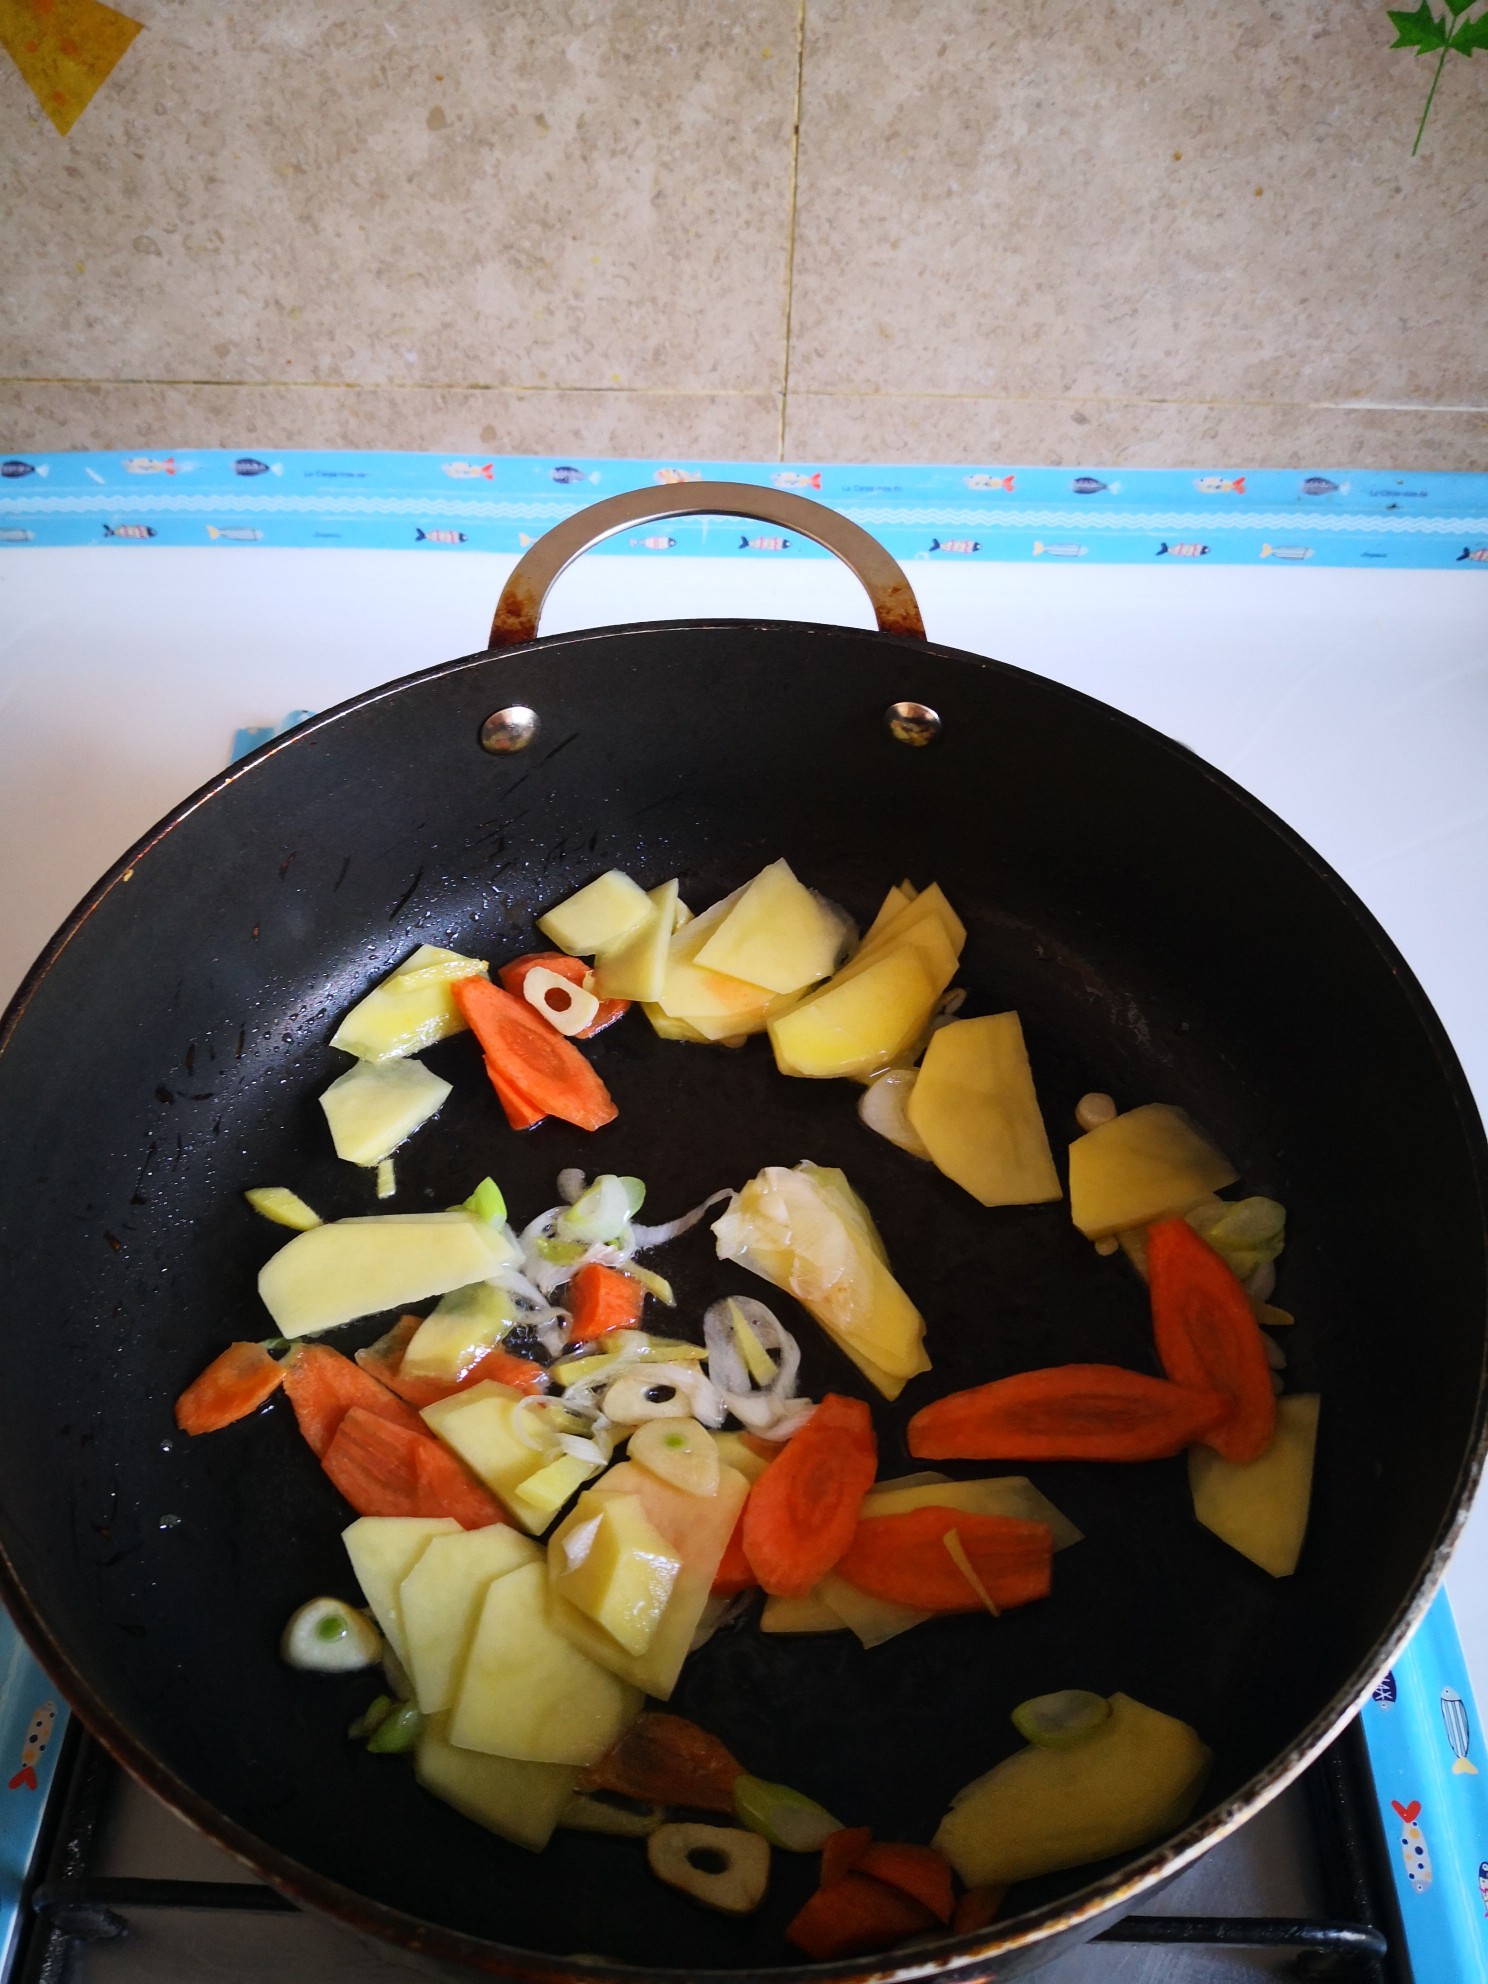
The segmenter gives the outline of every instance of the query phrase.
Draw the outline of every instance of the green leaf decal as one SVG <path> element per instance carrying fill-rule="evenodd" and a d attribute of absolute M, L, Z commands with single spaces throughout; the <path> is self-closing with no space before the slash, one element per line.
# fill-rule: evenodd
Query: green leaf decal
<path fill-rule="evenodd" d="M 1437 18 L 1427 0 L 1422 0 L 1419 8 L 1413 13 L 1402 10 L 1388 10 L 1388 17 L 1397 30 L 1397 39 L 1391 47 L 1411 47 L 1423 52 L 1445 49 L 1448 38 L 1447 21 Z"/>

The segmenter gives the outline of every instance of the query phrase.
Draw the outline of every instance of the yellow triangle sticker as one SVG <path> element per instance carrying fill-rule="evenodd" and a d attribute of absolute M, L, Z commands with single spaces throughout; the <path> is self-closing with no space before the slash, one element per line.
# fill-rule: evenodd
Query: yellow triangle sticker
<path fill-rule="evenodd" d="M 60 135 L 66 136 L 135 38 L 142 25 L 97 0 L 0 0 L 0 42 Z"/>

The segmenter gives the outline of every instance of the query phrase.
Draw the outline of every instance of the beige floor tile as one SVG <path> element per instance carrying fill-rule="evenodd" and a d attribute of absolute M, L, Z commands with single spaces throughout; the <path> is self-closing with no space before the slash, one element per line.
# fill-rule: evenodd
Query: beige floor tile
<path fill-rule="evenodd" d="M 591 392 L 124 384 L 0 384 L 0 449 L 17 452 L 74 449 L 273 447 L 487 451 L 506 454 L 561 454 L 696 458 L 774 458 L 778 447 L 779 403 L 772 395 Z"/>
<path fill-rule="evenodd" d="M 1430 66 L 1393 50 L 1384 8 L 1342 0 L 1193 0 L 1185 6 L 1102 0 L 1055 9 L 1033 0 L 807 0 L 790 388 L 895 393 L 934 391 L 1022 397 L 1488 404 L 1488 344 L 1483 333 L 1488 230 L 1488 62 L 1450 58 L 1419 158 L 1409 156 Z"/>
<path fill-rule="evenodd" d="M 1320 467 L 1462 470 L 1488 470 L 1488 411 L 1472 414 L 1419 411 L 1366 411 L 1270 405 L 1212 406 L 1196 403 L 1009 401 L 881 395 L 839 396 L 791 392 L 786 426 L 785 459 L 792 461 L 1087 465 L 1091 466 Z"/>
<path fill-rule="evenodd" d="M 132 0 L 146 27 L 66 141 L 55 134 L 9 61 L 0 55 L 0 185 L 6 213 L 0 375 L 33 378 L 394 383 L 565 388 L 778 391 L 782 366 L 796 62 L 797 0 L 541 0 L 387 0 L 375 7 L 293 0 Z"/>

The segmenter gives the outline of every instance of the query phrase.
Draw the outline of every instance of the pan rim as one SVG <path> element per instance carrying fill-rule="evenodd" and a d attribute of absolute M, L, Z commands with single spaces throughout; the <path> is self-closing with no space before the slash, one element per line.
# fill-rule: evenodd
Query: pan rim
<path fill-rule="evenodd" d="M 620 624 L 543 637 L 519 646 L 481 650 L 411 672 L 360 692 L 262 746 L 188 795 L 119 857 L 66 917 L 26 975 L 0 1018 L 1 1057 L 57 962 L 114 888 L 127 884 L 140 861 L 212 798 L 334 723 L 397 695 L 488 665 L 624 637 L 745 631 L 886 644 L 907 656 L 975 666 L 1017 678 L 1179 759 L 1279 840 L 1349 916 L 1394 979 L 1440 1073 L 1466 1144 L 1488 1254 L 1488 1138 L 1469 1084 L 1445 1028 L 1411 968 L 1373 913 L 1319 853 L 1271 809 L 1190 748 L 1100 699 L 1026 669 L 945 645 L 829 623 L 716 617 Z M 832 1979 L 900 1980 L 964 1974 L 977 1963 L 1025 1951 L 1057 1937 L 1093 1933 L 1237 1830 L 1299 1777 L 1354 1715 L 1436 1596 L 1488 1460 L 1488 1335 L 1471 1432 L 1447 1513 L 1390 1623 L 1341 1687 L 1287 1748 L 1221 1805 L 1172 1839 L 1063 1899 L 972 1938 L 945 1936 L 908 1954 L 910 1960 L 783 1965 L 768 1974 L 786 1984 Z M 756 1970 L 658 1968 L 609 1960 L 549 1957 L 423 1920 L 360 1893 L 281 1852 L 221 1812 L 154 1756 L 111 1710 L 45 1624 L 0 1534 L 0 1595 L 26 1641 L 86 1727 L 121 1766 L 185 1820 L 290 1899 L 407 1950 L 495 1975 L 541 1984 L 562 1978 L 625 1979 L 644 1984 L 757 1976 Z"/>

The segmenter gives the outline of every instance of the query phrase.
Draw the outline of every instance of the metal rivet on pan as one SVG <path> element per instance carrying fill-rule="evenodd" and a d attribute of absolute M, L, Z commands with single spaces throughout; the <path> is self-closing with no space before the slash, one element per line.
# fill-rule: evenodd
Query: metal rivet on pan
<path fill-rule="evenodd" d="M 899 701 L 890 705 L 885 714 L 885 722 L 892 737 L 899 743 L 920 747 L 927 745 L 937 737 L 942 727 L 942 719 L 933 708 L 915 701 Z"/>
<path fill-rule="evenodd" d="M 523 705 L 513 705 L 495 711 L 485 719 L 480 728 L 479 741 L 484 750 L 494 755 L 505 755 L 522 751 L 534 741 L 539 729 L 539 718 L 531 708 Z"/>

